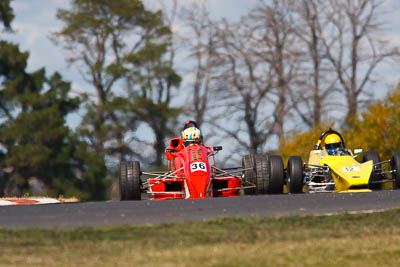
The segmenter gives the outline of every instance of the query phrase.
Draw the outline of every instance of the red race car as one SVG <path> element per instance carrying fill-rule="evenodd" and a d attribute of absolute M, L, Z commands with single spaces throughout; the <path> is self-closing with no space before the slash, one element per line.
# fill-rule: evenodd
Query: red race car
<path fill-rule="evenodd" d="M 214 156 L 223 148 L 219 146 L 213 147 L 207 147 L 201 144 L 194 144 L 184 147 L 182 143 L 182 138 L 171 138 L 170 145 L 165 151 L 165 155 L 169 162 L 168 172 L 142 172 L 138 161 L 121 162 L 120 167 L 120 200 L 140 200 L 143 193 L 151 194 L 153 199 L 173 199 L 182 198 L 187 199 L 217 197 L 234 197 L 245 194 L 283 193 L 284 173 L 282 157 L 273 155 L 245 156 L 242 161 L 242 167 L 223 169 L 216 167 L 214 163 Z"/>

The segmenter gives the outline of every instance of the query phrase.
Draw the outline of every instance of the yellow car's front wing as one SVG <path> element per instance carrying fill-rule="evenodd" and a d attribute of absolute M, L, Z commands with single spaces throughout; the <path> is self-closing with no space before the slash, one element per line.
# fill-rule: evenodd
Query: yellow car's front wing
<path fill-rule="evenodd" d="M 326 156 L 321 160 L 320 165 L 329 167 L 331 171 L 331 174 L 334 180 L 336 188 L 335 192 L 369 192 L 372 191 L 368 189 L 368 185 L 369 181 L 372 171 L 373 167 L 373 161 L 368 161 L 364 163 L 360 163 L 351 156 L 347 155 L 345 156 Z"/>

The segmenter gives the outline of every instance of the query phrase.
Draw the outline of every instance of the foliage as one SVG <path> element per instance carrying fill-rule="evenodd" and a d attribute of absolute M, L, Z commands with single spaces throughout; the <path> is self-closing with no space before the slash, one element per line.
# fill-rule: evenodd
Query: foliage
<path fill-rule="evenodd" d="M 10 5 L 10 2 L 13 0 L 2 0 L 0 3 L 0 21 L 7 30 L 10 30 L 11 28 L 11 23 L 14 18 L 14 14 L 12 9 Z"/>
<path fill-rule="evenodd" d="M 379 81 L 377 74 L 379 65 L 383 64 L 389 58 L 393 59 L 399 56 L 399 49 L 394 45 L 387 42 L 381 42 L 379 38 L 385 30 L 386 21 L 381 21 L 381 14 L 395 14 L 384 9 L 386 0 L 361 0 L 357 1 L 339 0 L 324 1 L 320 0 L 272 0 L 268 1 L 257 1 L 249 12 L 236 21 L 224 20 L 209 20 L 208 13 L 195 6 L 184 14 L 189 17 L 185 24 L 189 26 L 189 33 L 184 35 L 189 39 L 196 40 L 201 39 L 204 43 L 198 41 L 191 45 L 188 52 L 192 56 L 191 69 L 200 69 L 191 73 L 189 81 L 196 81 L 194 91 L 195 107 L 201 107 L 196 90 L 206 91 L 202 86 L 214 81 L 218 84 L 208 94 L 217 96 L 209 99 L 208 107 L 218 106 L 203 119 L 215 127 L 236 143 L 233 152 L 240 148 L 262 153 L 269 147 L 268 143 L 276 138 L 283 143 L 288 130 L 292 130 L 301 123 L 300 127 L 310 129 L 316 127 L 333 113 L 346 118 L 346 123 L 350 122 L 353 117 L 357 117 L 365 106 L 373 97 L 374 83 Z M 225 123 L 227 116 L 232 123 Z M 212 32 L 212 36 L 207 36 L 207 32 Z"/>
<path fill-rule="evenodd" d="M 293 131 L 286 135 L 282 143 L 277 151 L 278 154 L 281 155 L 286 165 L 287 160 L 289 156 L 301 156 L 303 161 L 307 161 L 309 156 L 310 151 L 312 150 L 314 146 L 317 142 L 322 132 L 332 127 L 332 124 L 327 124 L 324 126 L 321 125 L 307 131 L 301 132 L 297 131 Z"/>
<path fill-rule="evenodd" d="M 96 91 L 96 101 L 88 99 L 85 107 L 87 111 L 80 127 L 79 131 L 90 143 L 99 155 L 115 157 L 120 160 L 135 153 L 130 148 L 133 133 L 143 119 L 133 112 L 131 108 L 135 100 L 132 95 L 128 98 L 124 97 L 122 90 L 118 90 L 116 83 L 129 77 L 131 84 L 134 80 L 135 89 L 150 95 L 152 80 L 141 79 L 143 71 L 150 70 L 153 75 L 149 78 L 156 79 L 165 79 L 171 86 L 176 86 L 176 78 L 172 69 L 168 65 L 162 64 L 155 65 L 154 62 L 160 63 L 168 48 L 168 39 L 171 33 L 169 27 L 164 25 L 162 13 L 158 11 L 154 12 L 147 10 L 141 0 L 123 0 L 119 1 L 109 0 L 72 0 L 70 9 L 59 9 L 56 17 L 64 23 L 64 27 L 53 35 L 55 41 L 63 47 L 69 54 L 67 60 L 76 63 L 86 81 L 91 84 Z M 136 80 L 132 77 L 141 77 Z"/>
<path fill-rule="evenodd" d="M 174 136 L 174 130 L 177 123 L 177 118 L 182 110 L 169 106 L 173 96 L 173 89 L 179 87 L 182 79 L 175 71 L 172 66 L 174 61 L 167 58 L 168 50 L 168 45 L 165 43 L 161 44 L 149 43 L 136 54 L 128 58 L 133 70 L 128 73 L 128 94 L 132 100 L 132 106 L 134 113 L 145 123 L 151 128 L 155 136 L 153 147 L 156 153 L 156 158 L 153 163 L 157 166 L 162 166 L 166 139 L 168 137 Z"/>
<path fill-rule="evenodd" d="M 346 146 L 350 149 L 362 148 L 364 152 L 367 151 L 378 151 L 382 159 L 390 159 L 394 152 L 400 151 L 400 137 L 398 133 L 400 132 L 400 85 L 398 88 L 390 93 L 386 98 L 372 103 L 369 105 L 367 110 L 361 113 L 360 119 L 355 120 L 345 129 L 341 133 L 345 141 Z M 281 146 L 278 151 L 285 159 L 292 155 L 301 155 L 303 160 L 307 160 L 309 152 L 311 151 L 319 136 L 322 132 L 332 127 L 332 124 L 324 126 L 319 126 L 313 129 L 301 133 L 293 131 L 286 137 L 285 141 Z"/>
<path fill-rule="evenodd" d="M 177 123 L 177 118 L 181 111 L 180 109 L 176 108 L 169 107 L 169 103 L 163 101 L 156 103 L 151 99 L 146 98 L 142 97 L 137 97 L 134 102 L 132 107 L 135 113 L 139 117 L 150 126 L 154 133 L 156 138 L 153 146 L 156 152 L 156 158 L 154 162 L 153 162 L 155 166 L 161 167 L 163 163 L 162 160 L 164 156 L 165 144 L 165 138 L 176 135 L 176 134 L 173 130 Z"/>
<path fill-rule="evenodd" d="M 348 144 L 351 144 L 352 148 L 361 148 L 365 151 L 373 150 L 379 152 L 382 159 L 390 159 L 394 152 L 400 151 L 400 138 L 399 134 L 400 130 L 400 86 L 399 86 L 394 90 L 384 99 L 371 104 L 365 112 L 361 113 L 361 119 L 354 122 L 346 134 L 344 134 Z"/>
<path fill-rule="evenodd" d="M 91 152 L 82 141 L 77 141 L 66 124 L 66 116 L 79 108 L 80 101 L 78 97 L 69 97 L 70 83 L 63 80 L 60 74 L 55 73 L 49 78 L 47 78 L 44 68 L 30 74 L 25 71 L 28 53 L 21 53 L 17 45 L 0 42 L 0 57 L 1 69 L 0 76 L 4 79 L 1 85 L 0 104 L 1 115 L 0 130 L 0 143 L 2 147 L 2 160 L 0 164 L 2 169 L 9 169 L 3 175 L 2 183 L 0 187 L 0 196 L 6 191 L 10 194 L 23 194 L 30 191 L 29 182 L 31 178 L 36 178 L 48 188 L 48 194 L 54 196 L 60 195 L 81 197 L 85 199 L 104 199 L 106 188 L 104 166 L 104 162 L 98 160 L 92 163 L 97 156 Z M 90 181 L 95 174 L 102 187 Z M 84 188 L 86 184 L 95 185 L 92 189 Z"/>
<path fill-rule="evenodd" d="M 0 40 L 0 146 L 0 195 L 7 186 L 17 185 L 21 193 L 30 191 L 28 180 L 33 177 L 40 179 L 48 188 L 51 195 L 61 194 L 78 196 L 84 199 L 104 199 L 108 183 L 106 179 L 105 159 L 123 160 L 128 157 L 140 159 L 140 151 L 135 151 L 133 143 L 139 141 L 135 131 L 143 122 L 150 127 L 155 137 L 153 148 L 156 155 L 152 165 L 161 165 L 166 139 L 173 135 L 181 109 L 172 106 L 182 79 L 175 69 L 172 32 L 162 12 L 146 10 L 142 0 L 71 0 L 71 9 L 60 9 L 56 16 L 65 26 L 53 35 L 55 42 L 64 48 L 68 61 L 76 64 L 86 81 L 93 86 L 95 92 L 76 98 L 69 97 L 70 85 L 58 74 L 48 77 L 43 69 L 30 73 L 25 72 L 29 53 L 19 51 L 18 46 Z M 400 88 L 393 92 L 387 99 L 373 103 L 366 111 L 360 114 L 361 98 L 369 100 L 369 82 L 375 80 L 371 74 L 384 58 L 399 55 L 390 47 L 381 47 L 373 36 L 381 26 L 375 23 L 381 0 L 364 0 L 354 5 L 341 0 L 335 0 L 328 2 L 307 0 L 295 5 L 293 1 L 277 1 L 261 2 L 237 23 L 211 21 L 207 14 L 196 18 L 198 10 L 192 9 L 191 20 L 194 33 L 190 38 L 203 38 L 199 32 L 210 31 L 210 35 L 196 45 L 192 44 L 190 53 L 199 64 L 205 58 L 208 64 L 200 64 L 194 95 L 201 85 L 212 81 L 213 89 L 201 98 L 210 109 L 215 105 L 226 114 L 212 111 L 206 121 L 212 125 L 226 127 L 225 134 L 237 140 L 239 145 L 262 153 L 268 139 L 274 135 L 280 138 L 279 152 L 286 159 L 291 155 L 301 155 L 304 161 L 321 133 L 334 124 L 317 125 L 332 109 L 338 109 L 337 103 L 346 100 L 347 122 L 355 120 L 342 131 L 348 147 L 379 151 L 383 159 L 389 158 L 399 146 L 400 111 L 397 106 L 400 100 Z M 1 0 L 0 5 L 0 29 L 10 30 L 14 14 L 10 4 L 13 0 Z M 86 110 L 82 122 L 75 135 L 66 125 L 64 118 L 82 106 Z M 293 131 L 283 136 L 283 130 L 300 118 L 314 128 L 303 132 Z M 360 49 L 368 41 L 371 51 Z M 226 123 L 227 116 L 233 121 L 238 122 Z M 199 108 L 199 102 L 192 106 Z M 384 54 L 374 53 L 383 50 Z"/>
<path fill-rule="evenodd" d="M 105 163 L 103 158 L 96 154 L 91 150 L 89 145 L 85 142 L 78 140 L 77 136 L 74 136 L 75 144 L 75 150 L 73 155 L 74 161 L 76 165 L 76 169 L 79 171 L 75 187 L 80 191 L 75 192 L 71 192 L 71 194 L 66 194 L 66 196 L 70 195 L 74 195 L 79 197 L 83 200 L 103 200 L 108 198 L 107 191 L 111 184 L 110 180 L 106 178 L 107 171 Z M 60 188 L 65 188 L 62 184 Z"/>

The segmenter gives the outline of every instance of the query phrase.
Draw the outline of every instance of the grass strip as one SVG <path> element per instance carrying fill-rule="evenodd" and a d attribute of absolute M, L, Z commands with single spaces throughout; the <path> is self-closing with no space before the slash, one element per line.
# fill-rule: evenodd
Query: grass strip
<path fill-rule="evenodd" d="M 295 216 L 275 218 L 238 218 L 218 219 L 200 222 L 175 223 L 154 225 L 86 228 L 63 228 L 51 230 L 38 229 L 0 230 L 0 266 L 19 266 L 28 264 L 32 266 L 195 266 L 334 266 L 342 265 L 349 266 L 397 266 L 400 261 L 400 208 L 387 211 L 369 214 L 351 214 L 328 216 Z"/>

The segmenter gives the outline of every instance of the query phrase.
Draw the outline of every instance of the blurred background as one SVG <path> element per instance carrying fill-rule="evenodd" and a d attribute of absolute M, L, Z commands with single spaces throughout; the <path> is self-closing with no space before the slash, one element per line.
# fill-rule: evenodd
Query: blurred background
<path fill-rule="evenodd" d="M 178 136 L 186 120 L 196 120 L 200 126 L 206 145 L 222 145 L 224 149 L 217 157 L 217 164 L 224 166 L 240 166 L 242 156 L 252 153 L 277 153 L 286 158 L 291 155 L 301 155 L 305 161 L 321 132 L 330 127 L 342 132 L 348 147 L 379 151 L 383 160 L 400 150 L 400 91 L 398 84 L 400 45 L 399 13 L 400 3 L 394 0 L 253 0 L 249 1 L 231 0 L 51 0 L 2 0 L 0 7 L 0 196 L 40 195 L 74 197 L 84 200 L 99 200 L 113 198 L 118 194 L 117 185 L 119 162 L 123 160 L 139 160 L 143 169 L 165 169 L 164 150 L 170 138 Z"/>

